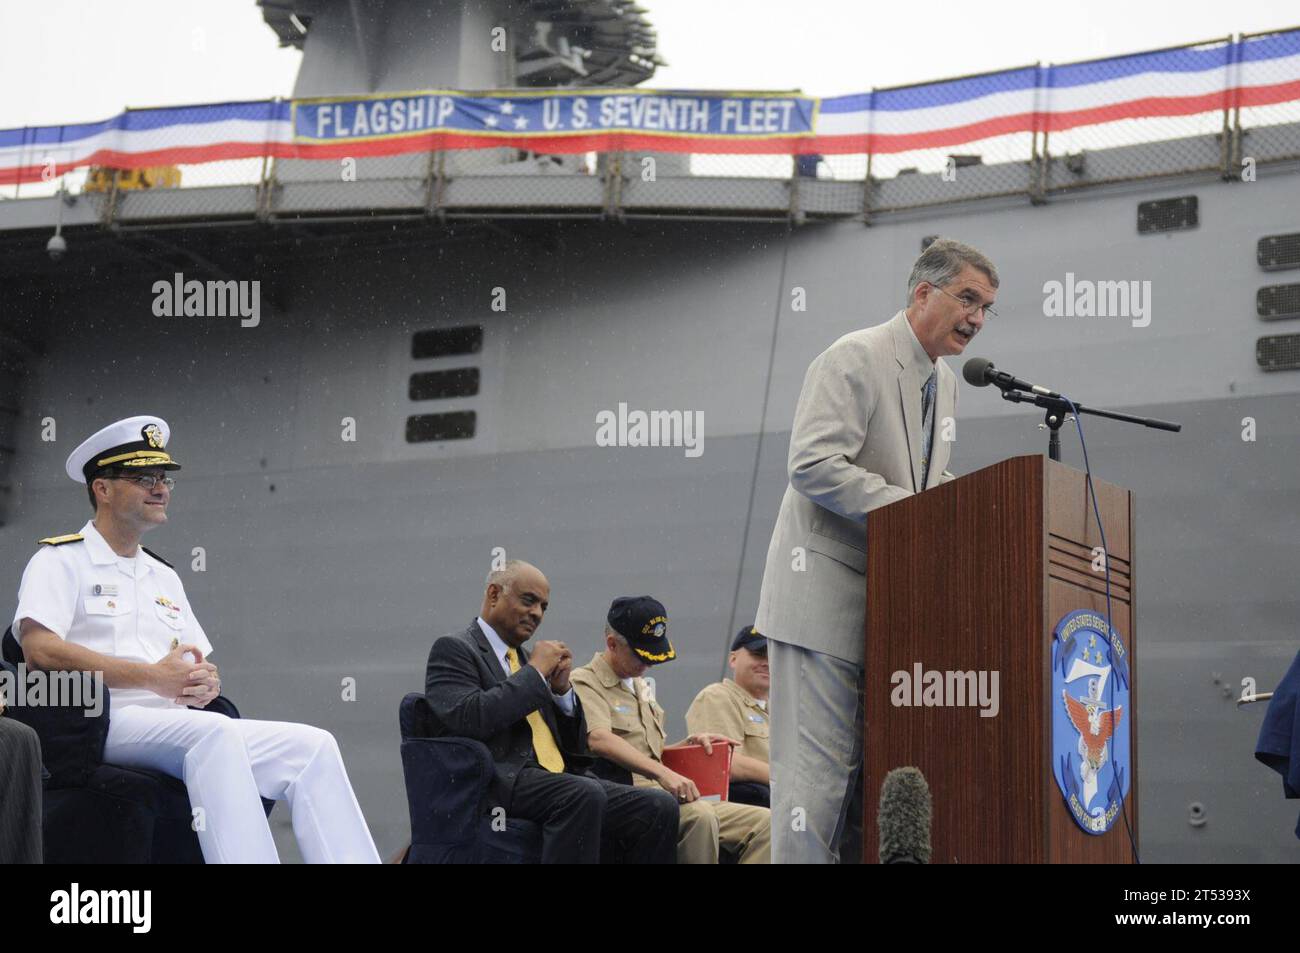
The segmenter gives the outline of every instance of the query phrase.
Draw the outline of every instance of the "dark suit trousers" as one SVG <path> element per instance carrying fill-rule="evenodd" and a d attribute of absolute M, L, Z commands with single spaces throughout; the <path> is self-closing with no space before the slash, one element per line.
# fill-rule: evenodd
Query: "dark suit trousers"
<path fill-rule="evenodd" d="M 36 732 L 25 725 L 6 718 L 0 718 L 0 866 L 10 864 L 38 864 L 43 862 L 42 833 L 42 765 L 40 745 Z"/>
<path fill-rule="evenodd" d="M 675 863 L 679 807 L 671 795 L 660 789 L 638 788 L 585 776 L 552 773 L 534 764 L 527 764 L 519 771 L 510 805 L 506 805 L 506 815 L 537 822 L 543 827 L 542 863 L 572 864 L 620 861 L 637 864 Z"/>

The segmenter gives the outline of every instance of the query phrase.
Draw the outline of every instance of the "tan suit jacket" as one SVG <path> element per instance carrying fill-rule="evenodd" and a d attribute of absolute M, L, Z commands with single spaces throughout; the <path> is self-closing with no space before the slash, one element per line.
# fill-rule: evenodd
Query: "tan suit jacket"
<path fill-rule="evenodd" d="M 933 367 L 938 369 L 934 430 L 927 489 L 954 478 L 946 471 L 952 442 L 944 439 L 945 422 L 956 417 L 957 379 L 941 358 L 932 365 L 900 310 L 889 322 L 843 336 L 813 360 L 806 374 L 792 426 L 788 468 L 789 478 L 769 547 L 755 625 L 765 636 L 860 664 L 864 656 L 866 513 L 922 490 L 922 389 Z"/>

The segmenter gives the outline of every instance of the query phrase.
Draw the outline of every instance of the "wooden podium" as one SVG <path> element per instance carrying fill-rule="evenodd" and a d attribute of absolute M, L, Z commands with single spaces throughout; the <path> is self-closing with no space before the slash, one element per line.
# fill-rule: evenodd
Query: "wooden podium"
<path fill-rule="evenodd" d="M 1131 776 L 1123 811 L 1105 834 L 1087 834 L 1074 821 L 1052 771 L 1052 628 L 1072 610 L 1089 609 L 1105 614 L 1105 574 L 1093 571 L 1093 550 L 1101 541 L 1083 473 L 1039 455 L 1015 457 L 868 514 L 865 706 L 864 862 L 878 860 L 877 817 L 881 784 L 888 770 L 908 765 L 920 768 L 928 782 L 933 802 L 932 863 L 1132 863 L 1138 828 L 1137 665 L 1133 579 L 1133 503 L 1130 491 L 1093 479 L 1110 554 L 1112 623 L 1126 645 L 1131 676 L 1129 704 L 1115 733 L 1130 732 Z M 897 671 L 911 674 L 920 670 L 999 672 L 997 716 L 981 717 L 979 707 L 904 707 L 891 701 Z"/>

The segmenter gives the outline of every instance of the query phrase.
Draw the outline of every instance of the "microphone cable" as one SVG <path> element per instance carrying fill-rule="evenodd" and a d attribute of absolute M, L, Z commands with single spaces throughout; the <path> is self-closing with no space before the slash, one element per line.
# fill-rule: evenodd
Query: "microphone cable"
<path fill-rule="evenodd" d="M 1073 402 L 1066 398 L 1062 398 L 1071 410 L 1079 437 L 1084 459 L 1087 490 L 1092 502 L 1092 508 L 1101 537 L 1105 572 L 1106 608 L 1105 620 L 1107 629 L 1106 635 L 1113 656 L 1115 635 L 1112 622 L 1112 601 L 1111 596 L 1110 555 L 1092 478 L 1091 469 L 1081 422 L 1081 416 Z M 1134 862 L 1141 865 L 1140 858 L 1127 810 L 1126 799 L 1120 784 L 1120 807 Z M 1109 699 L 1112 716 L 1115 710 L 1114 699 L 1114 686 L 1116 679 L 1111 679 L 1109 686 Z M 1130 680 L 1134 668 L 1130 663 Z M 1136 790 L 1130 784 L 1130 789 L 1135 796 Z M 1133 619 L 1130 611 L 1130 627 Z M 1130 721 L 1134 716 L 1130 712 Z"/>

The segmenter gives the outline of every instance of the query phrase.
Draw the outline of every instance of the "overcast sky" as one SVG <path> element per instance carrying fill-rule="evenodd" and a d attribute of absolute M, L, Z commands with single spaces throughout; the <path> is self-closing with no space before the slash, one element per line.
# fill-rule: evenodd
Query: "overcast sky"
<path fill-rule="evenodd" d="M 639 0 L 658 31 L 660 52 L 671 64 L 657 73 L 650 86 L 670 88 L 793 89 L 816 95 L 837 95 L 1037 62 L 1067 62 L 1300 24 L 1300 9 L 1294 0 L 1253 0 L 1243 3 L 1094 0 L 1073 3 L 948 0 L 882 3 L 858 0 Z M 288 96 L 301 54 L 279 47 L 254 0 L 0 0 L 0 128 L 99 120 L 125 108 Z"/>

